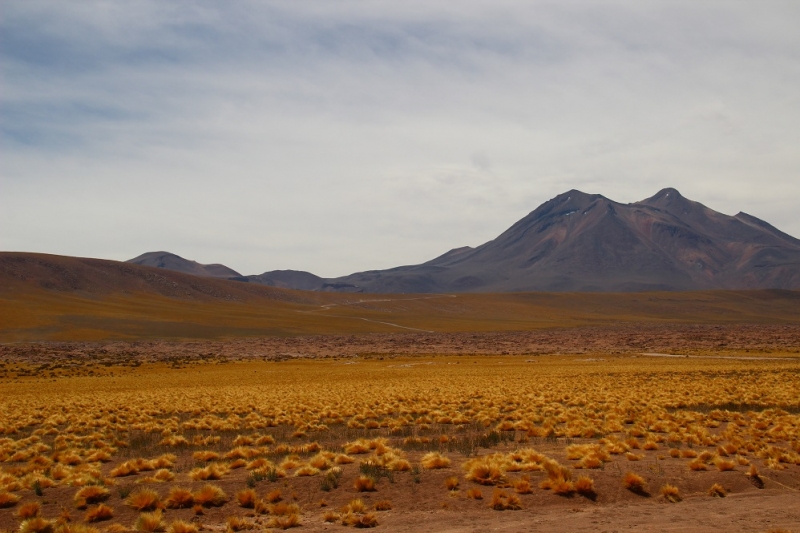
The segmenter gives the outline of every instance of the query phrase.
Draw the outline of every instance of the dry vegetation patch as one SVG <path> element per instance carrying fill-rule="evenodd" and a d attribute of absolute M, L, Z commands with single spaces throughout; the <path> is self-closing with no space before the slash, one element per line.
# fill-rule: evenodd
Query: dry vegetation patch
<path fill-rule="evenodd" d="M 160 364 L 138 366 L 124 376 L 59 377 L 45 388 L 34 378 L 3 381 L 0 413 L 0 530 L 41 533 L 88 533 L 80 528 L 92 523 L 111 533 L 127 531 L 193 533 L 205 528 L 235 531 L 322 527 L 326 522 L 358 528 L 390 525 L 407 511 L 469 514 L 516 510 L 503 516 L 621 502 L 683 502 L 736 493 L 800 490 L 800 361 L 675 359 L 600 357 L 423 357 L 410 359 L 212 363 L 179 370 Z M 320 513 L 322 496 L 330 508 Z"/>

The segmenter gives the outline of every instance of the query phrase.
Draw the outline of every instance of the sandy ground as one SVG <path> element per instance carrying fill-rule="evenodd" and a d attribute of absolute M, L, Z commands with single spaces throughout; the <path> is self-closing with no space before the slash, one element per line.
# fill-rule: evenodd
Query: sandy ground
<path fill-rule="evenodd" d="M 295 358 L 366 357 L 383 357 L 396 355 L 439 354 L 543 355 L 548 354 L 638 354 L 651 353 L 758 357 L 769 354 L 800 357 L 800 325 L 635 325 L 624 324 L 614 327 L 588 327 L 514 332 L 466 333 L 411 333 L 285 337 L 177 342 L 172 341 L 37 343 L 0 344 L 0 361 L 25 362 L 33 365 L 60 362 L 70 358 L 112 363 L 139 361 L 198 361 L 254 358 L 272 360 Z"/>

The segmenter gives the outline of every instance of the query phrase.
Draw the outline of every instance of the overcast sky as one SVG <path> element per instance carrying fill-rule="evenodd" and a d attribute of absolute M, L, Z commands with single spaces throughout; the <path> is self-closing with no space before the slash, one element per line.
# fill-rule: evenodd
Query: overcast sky
<path fill-rule="evenodd" d="M 800 238 L 800 2 L 622 1 L 607 2 L 395 1 L 78 2 L 21 0 L 0 2 L 0 250 L 31 251 L 126 260 L 147 251 L 165 250 L 205 263 L 220 262 L 245 274 L 291 268 L 328 276 L 426 261 L 454 247 L 486 243 L 549 198 L 573 188 L 624 202 L 641 200 L 668 186 L 727 215 L 745 210 Z"/>

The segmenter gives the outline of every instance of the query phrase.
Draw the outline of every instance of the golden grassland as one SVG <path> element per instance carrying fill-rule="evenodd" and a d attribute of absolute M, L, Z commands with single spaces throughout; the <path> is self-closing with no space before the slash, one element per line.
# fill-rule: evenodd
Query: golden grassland
<path fill-rule="evenodd" d="M 467 513 L 525 512 L 551 505 L 591 505 L 648 498 L 677 505 L 689 498 L 708 498 L 759 490 L 796 491 L 800 464 L 800 360 L 728 360 L 625 357 L 596 354 L 590 356 L 494 357 L 429 357 L 268 362 L 246 361 L 202 364 L 178 370 L 164 364 L 146 364 L 101 375 L 50 378 L 26 377 L 0 381 L 0 528 L 24 533 L 156 531 L 191 533 L 203 528 L 232 531 L 299 528 L 315 530 L 329 523 L 360 528 L 392 523 L 402 510 L 447 508 Z"/>
<path fill-rule="evenodd" d="M 34 285 L 18 283 L 0 287 L 0 342 L 162 339 L 196 339 L 329 334 L 395 333 L 413 331 L 451 332 L 488 331 L 515 331 L 624 323 L 705 324 L 755 323 L 760 324 L 800 324 L 800 291 L 714 291 L 679 293 L 594 294 L 588 293 L 536 293 L 425 295 L 371 295 L 303 292 L 249 287 L 255 293 L 235 298 L 189 299 L 145 292 L 112 292 L 105 294 L 88 294 L 84 291 L 47 290 Z M 244 283 L 216 281 L 233 290 Z"/>

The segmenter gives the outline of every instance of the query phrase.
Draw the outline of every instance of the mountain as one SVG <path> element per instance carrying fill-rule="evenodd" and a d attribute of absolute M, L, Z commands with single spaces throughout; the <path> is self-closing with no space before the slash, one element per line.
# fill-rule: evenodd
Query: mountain
<path fill-rule="evenodd" d="M 422 264 L 356 273 L 338 278 L 322 278 L 308 272 L 289 270 L 277 270 L 244 277 L 222 265 L 203 265 L 166 252 L 150 252 L 128 262 L 209 277 L 219 277 L 288 289 L 339 292 L 394 293 L 509 292 L 530 291 L 553 292 L 616 292 L 727 289 L 800 289 L 800 241 L 757 218 L 745 213 L 728 216 L 682 196 L 676 189 L 667 187 L 648 199 L 628 204 L 619 203 L 600 195 L 571 190 L 547 201 L 493 240 L 475 248 L 465 247 L 457 248 Z"/>
<path fill-rule="evenodd" d="M 202 264 L 189 260 L 168 252 L 159 251 L 146 253 L 125 262 L 144 266 L 148 266 L 205 277 L 220 278 L 229 279 L 227 278 L 243 277 L 239 273 L 221 264 Z"/>
<path fill-rule="evenodd" d="M 246 276 L 246 280 L 270 286 L 303 290 L 318 290 L 324 287 L 325 283 L 324 279 L 305 271 L 287 270 L 276 270 L 257 275 Z"/>
<path fill-rule="evenodd" d="M 495 239 L 475 248 L 457 248 L 423 264 L 357 273 L 338 278 L 322 280 L 311 289 L 357 291 L 371 293 L 405 293 L 542 291 L 628 292 L 632 291 L 728 289 L 800 289 L 800 241 L 749 214 L 725 215 L 684 197 L 674 188 L 666 188 L 650 198 L 630 204 L 617 203 L 601 195 L 571 190 L 544 203 Z"/>

